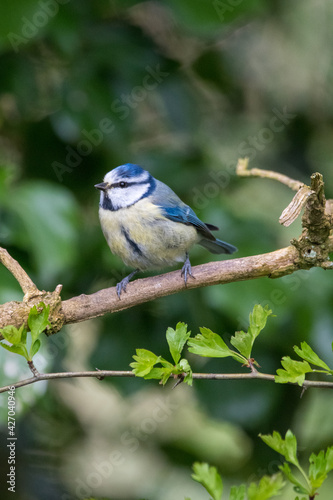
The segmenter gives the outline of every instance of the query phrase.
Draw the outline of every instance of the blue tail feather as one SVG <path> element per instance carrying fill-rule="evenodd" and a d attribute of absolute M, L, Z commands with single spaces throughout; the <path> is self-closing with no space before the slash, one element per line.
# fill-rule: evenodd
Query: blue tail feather
<path fill-rule="evenodd" d="M 204 239 L 199 242 L 199 244 L 210 251 L 211 253 L 216 254 L 223 254 L 221 253 L 231 254 L 237 251 L 238 249 L 234 246 L 228 243 L 221 240 L 217 239 L 214 241 Z"/>

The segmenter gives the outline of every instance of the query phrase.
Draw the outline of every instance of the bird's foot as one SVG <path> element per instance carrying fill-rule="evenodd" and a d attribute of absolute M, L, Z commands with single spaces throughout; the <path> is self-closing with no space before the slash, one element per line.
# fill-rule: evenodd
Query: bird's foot
<path fill-rule="evenodd" d="M 182 268 L 181 272 L 181 276 L 184 276 L 184 281 L 186 286 L 187 282 L 188 276 L 191 276 L 194 280 L 195 278 L 192 273 L 192 269 L 188 254 L 186 254 L 186 259 Z"/>
<path fill-rule="evenodd" d="M 122 292 L 122 291 L 126 292 L 126 288 L 128 284 L 131 279 L 139 270 L 137 270 L 139 269 L 135 270 L 127 276 L 120 281 L 116 286 L 116 289 L 119 300 Z"/>

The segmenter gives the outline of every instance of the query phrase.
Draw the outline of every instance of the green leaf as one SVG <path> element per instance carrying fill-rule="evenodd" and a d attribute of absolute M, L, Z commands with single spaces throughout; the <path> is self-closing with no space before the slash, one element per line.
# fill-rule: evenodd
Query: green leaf
<path fill-rule="evenodd" d="M 319 357 L 306 342 L 302 342 L 301 344 L 301 348 L 297 347 L 299 346 L 294 346 L 294 350 L 298 355 L 299 356 L 306 361 L 316 366 L 318 366 L 326 370 L 331 371 L 327 364 L 322 360 Z"/>
<path fill-rule="evenodd" d="M 28 325 L 31 333 L 33 343 L 38 337 L 46 328 L 46 327 L 50 325 L 48 318 L 49 317 L 50 305 L 46 306 L 42 301 L 38 306 L 38 308 L 42 308 L 42 310 L 38 310 L 36 306 L 33 306 L 30 310 L 28 318 Z"/>
<path fill-rule="evenodd" d="M 303 385 L 305 378 L 305 374 L 313 371 L 307 361 L 301 361 L 303 362 L 293 360 L 289 357 L 283 357 L 281 363 L 284 369 L 278 369 L 275 378 L 275 383 L 296 383 L 301 386 Z"/>
<path fill-rule="evenodd" d="M 200 328 L 201 334 L 197 334 L 195 338 L 188 340 L 189 351 L 200 356 L 207 357 L 219 357 L 221 358 L 230 356 L 235 357 L 239 359 L 240 356 L 228 347 L 220 336 L 209 329 L 204 327 Z M 247 361 L 242 358 L 242 362 Z"/>
<path fill-rule="evenodd" d="M 287 430 L 284 440 L 279 433 L 280 432 L 274 431 L 272 435 L 259 435 L 262 440 L 270 447 L 276 451 L 284 456 L 286 460 L 294 465 L 299 466 L 299 463 L 297 457 L 297 442 L 296 438 L 290 430 Z"/>
<path fill-rule="evenodd" d="M 31 361 L 40 348 L 41 343 L 39 339 L 38 339 L 33 342 L 30 349 L 30 352 L 29 357 Z"/>
<path fill-rule="evenodd" d="M 5 349 L 13 353 L 21 355 L 27 360 L 29 360 L 29 358 L 27 350 L 23 344 L 9 345 L 2 342 L 1 341 L 0 345 Z"/>
<path fill-rule="evenodd" d="M 241 331 L 237 331 L 234 336 L 231 337 L 230 342 L 247 360 L 251 357 L 251 353 L 253 342 L 253 340 L 248 332 Z"/>
<path fill-rule="evenodd" d="M 326 464 L 326 472 L 331 472 L 329 471 L 333 470 L 333 446 L 328 448 L 327 448 L 325 456 Z"/>
<path fill-rule="evenodd" d="M 266 305 L 264 309 L 260 304 L 255 305 L 252 313 L 250 313 L 250 325 L 249 330 L 251 330 L 251 334 L 255 339 L 266 325 L 268 317 L 272 314 L 272 310 Z"/>
<path fill-rule="evenodd" d="M 230 490 L 229 500 L 246 500 L 246 487 L 243 483 L 243 485 L 230 487 L 232 488 Z"/>
<path fill-rule="evenodd" d="M 290 467 L 286 461 L 282 466 L 279 466 L 279 468 L 285 475 L 290 482 L 295 485 L 296 488 L 299 493 L 306 494 L 308 493 L 308 491 L 304 486 L 292 473 Z"/>
<path fill-rule="evenodd" d="M 172 374 L 172 368 L 165 368 L 155 367 L 151 369 L 151 370 L 148 374 L 144 376 L 144 379 L 154 379 L 161 380 L 161 381 L 164 386 Z"/>
<path fill-rule="evenodd" d="M 263 329 L 267 322 L 267 318 L 272 314 L 272 310 L 269 309 L 266 305 L 264 309 L 260 304 L 256 304 L 252 312 L 249 316 L 250 325 L 247 333 L 243 331 L 237 332 L 235 334 L 230 341 L 233 346 L 247 359 L 251 358 L 251 353 L 254 342 L 256 338 Z"/>
<path fill-rule="evenodd" d="M 23 324 L 20 329 L 21 330 L 22 328 L 21 339 L 21 344 L 26 345 L 27 341 L 27 330 L 24 326 Z"/>
<path fill-rule="evenodd" d="M 24 330 L 24 325 L 22 325 L 18 330 L 15 326 L 11 325 L 7 325 L 2 329 L 0 331 L 3 337 L 9 342 L 14 345 L 20 343 L 21 341 L 22 334 Z"/>
<path fill-rule="evenodd" d="M 190 336 L 191 332 L 187 330 L 187 324 L 179 322 L 176 326 L 176 330 L 170 327 L 167 329 L 166 336 L 170 351 L 170 352 L 176 365 L 178 363 L 181 357 L 181 353 L 186 342 Z"/>
<path fill-rule="evenodd" d="M 134 374 L 139 377 L 143 377 L 147 375 L 151 371 L 155 364 L 159 362 L 161 358 L 150 351 L 145 349 L 136 349 L 136 355 L 132 355 L 135 362 L 132 362 L 130 365 L 133 369 Z"/>
<path fill-rule="evenodd" d="M 281 473 L 278 473 L 271 476 L 266 475 L 262 477 L 259 483 L 251 483 L 248 489 L 248 500 L 267 500 L 278 495 L 285 484 L 283 477 Z"/>
<path fill-rule="evenodd" d="M 333 447 L 331 447 L 326 450 L 326 454 L 323 449 L 316 456 L 313 452 L 309 459 L 310 463 L 309 472 L 309 477 L 311 484 L 313 488 L 318 489 L 326 478 L 328 473 L 333 469 Z"/>
<path fill-rule="evenodd" d="M 222 496 L 223 487 L 222 480 L 215 467 L 211 466 L 207 463 L 203 463 L 195 462 L 193 465 L 194 474 L 192 474 L 192 478 L 203 486 L 211 496 L 212 496 L 213 500 L 220 500 Z"/>
<path fill-rule="evenodd" d="M 184 382 L 188 384 L 190 386 L 192 386 L 193 380 L 192 371 L 191 367 L 189 363 L 186 359 L 181 359 L 179 366 L 182 372 L 186 374 L 184 380 Z"/>
<path fill-rule="evenodd" d="M 187 359 L 183 358 L 178 365 L 182 372 L 188 373 L 192 372 L 191 367 Z"/>
<path fill-rule="evenodd" d="M 168 361 L 163 358 L 164 357 L 159 356 L 159 361 L 162 365 L 164 367 L 172 370 L 175 369 L 174 365 L 173 365 Z"/>

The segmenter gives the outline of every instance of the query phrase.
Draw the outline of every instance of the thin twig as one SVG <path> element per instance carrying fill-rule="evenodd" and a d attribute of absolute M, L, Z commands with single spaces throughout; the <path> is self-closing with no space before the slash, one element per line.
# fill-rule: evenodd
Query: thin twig
<path fill-rule="evenodd" d="M 12 257 L 10 255 L 6 249 L 0 247 L 0 261 L 11 273 L 19 283 L 24 294 L 30 293 L 28 294 L 38 293 L 39 291 L 36 286 L 28 275 L 16 260 Z"/>
<path fill-rule="evenodd" d="M 236 168 L 236 174 L 239 176 L 245 176 L 249 177 L 249 176 L 265 178 L 276 180 L 292 189 L 292 190 L 296 191 L 305 185 L 303 183 L 293 179 L 287 176 L 274 171 L 264 170 L 256 168 L 248 169 L 249 158 L 242 158 L 238 160 Z"/>
<path fill-rule="evenodd" d="M 94 371 L 67 372 L 51 373 L 38 373 L 33 377 L 0 388 L 0 393 L 6 392 L 14 388 L 17 388 L 32 384 L 39 381 L 60 379 L 77 378 L 90 377 L 100 379 L 107 377 L 133 377 L 136 375 L 131 371 L 98 370 Z M 193 373 L 193 379 L 216 380 L 246 380 L 259 379 L 274 382 L 276 376 L 255 371 L 250 373 Z M 333 388 L 333 382 L 305 380 L 302 386 L 304 388 L 312 387 L 321 388 Z M 299 385 L 296 383 L 289 383 L 292 385 Z"/>

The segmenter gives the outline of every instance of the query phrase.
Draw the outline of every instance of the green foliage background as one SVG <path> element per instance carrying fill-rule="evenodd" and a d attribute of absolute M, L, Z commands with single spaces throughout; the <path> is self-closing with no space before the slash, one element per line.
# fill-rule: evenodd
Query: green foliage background
<path fill-rule="evenodd" d="M 284 246 L 300 231 L 299 221 L 287 229 L 279 226 L 277 219 L 294 194 L 285 187 L 268 180 L 236 178 L 235 167 L 238 156 L 250 156 L 250 166 L 276 170 L 308 183 L 312 171 L 323 173 L 328 197 L 333 197 L 332 142 L 333 125 L 332 72 L 332 4 L 323 0 L 232 1 L 170 0 L 162 2 L 57 0 L 1 0 L 0 11 L 0 243 L 22 264 L 40 289 L 53 289 L 62 282 L 64 299 L 116 284 L 127 272 L 120 260 L 110 254 L 100 229 L 97 212 L 99 194 L 92 188 L 111 168 L 126 162 L 139 163 L 175 190 L 205 220 L 220 227 L 220 237 L 239 247 L 238 257 L 271 251 Z M 126 379 L 97 381 L 84 380 L 34 384 L 17 391 L 17 499 L 69 499 L 90 495 L 121 499 L 202 499 L 201 487 L 190 480 L 190 465 L 197 460 L 214 464 L 228 483 L 249 482 L 277 471 L 277 456 L 258 439 L 258 433 L 285 432 L 289 427 L 295 433 L 304 456 L 332 444 L 332 394 L 318 390 L 308 390 L 300 400 L 300 388 L 255 381 L 237 382 L 196 381 L 193 387 L 162 388 L 152 381 Z M 70 327 L 46 342 L 36 363 L 39 370 L 127 369 L 136 348 L 145 348 L 166 356 L 165 330 L 183 320 L 195 334 L 202 325 L 228 338 L 238 329 L 245 329 L 254 303 L 268 304 L 277 318 L 271 319 L 253 354 L 265 372 L 275 373 L 283 355 L 293 355 L 292 346 L 305 340 L 330 364 L 333 321 L 331 273 L 316 269 L 276 280 L 265 279 L 185 292 L 100 319 Z M 28 373 L 23 361 L 2 350 L 1 354 L 1 384 L 9 383 Z M 0 267 L 0 302 L 22 299 L 21 290 L 6 269 Z M 192 367 L 196 371 L 228 371 L 235 368 L 229 360 L 217 359 Z M 193 249 L 191 261 L 195 265 L 216 258 L 203 250 Z M 7 398 L 3 394 L 0 401 L 4 444 L 6 436 Z M 6 470 L 8 454 L 5 445 L 1 448 L 2 475 Z M 102 122 L 109 125 L 108 133 L 98 134 Z M 328 500 L 331 483 L 319 498 Z M 99 144 L 83 146 L 87 137 Z M 3 475 L 0 488 L 8 495 Z M 72 164 L 65 162 L 70 151 Z M 295 498 L 291 491 L 284 498 Z"/>

